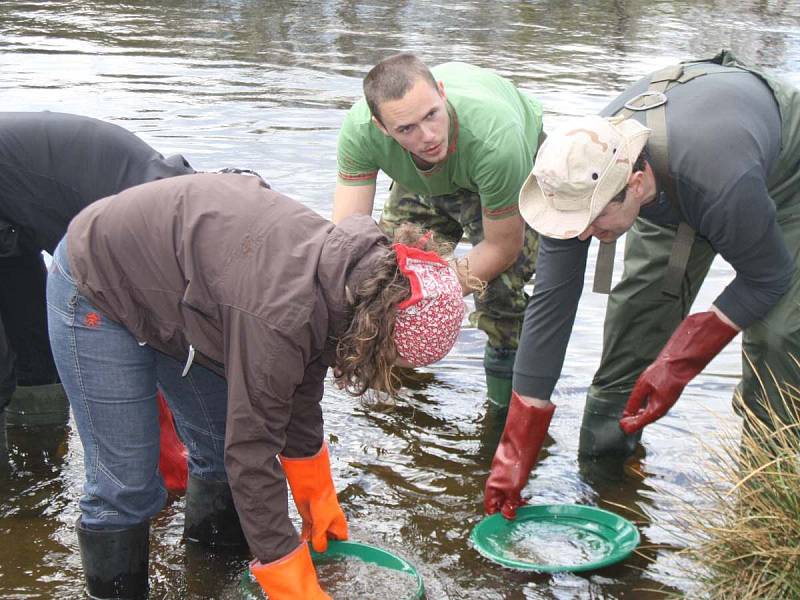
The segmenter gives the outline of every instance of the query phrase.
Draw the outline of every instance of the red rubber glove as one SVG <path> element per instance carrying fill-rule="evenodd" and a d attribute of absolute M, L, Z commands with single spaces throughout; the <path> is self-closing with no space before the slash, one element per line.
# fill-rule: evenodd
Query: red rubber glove
<path fill-rule="evenodd" d="M 525 502 L 520 496 L 520 492 L 527 482 L 531 471 L 536 462 L 556 406 L 550 403 L 546 408 L 541 408 L 525 403 L 516 392 L 512 392 L 511 399 L 503 433 L 493 458 L 489 475 L 485 488 L 484 507 L 487 514 L 494 514 L 499 510 L 506 519 L 515 519 L 516 509 Z"/>
<path fill-rule="evenodd" d="M 331 475 L 329 456 L 327 444 L 324 442 L 319 452 L 314 456 L 303 458 L 290 458 L 279 456 L 296 505 L 303 522 L 302 531 L 302 540 L 311 540 L 315 552 L 326 552 L 329 538 L 345 541 L 348 537 L 348 525 L 344 514 L 338 502 Z"/>
<path fill-rule="evenodd" d="M 265 564 L 255 560 L 250 563 L 250 571 L 271 600 L 331 600 L 330 596 L 323 591 L 319 585 L 315 570 L 307 543 L 304 542 L 289 554 L 273 562 Z"/>
<path fill-rule="evenodd" d="M 157 397 L 159 408 L 160 440 L 160 449 L 159 466 L 165 486 L 169 491 L 180 494 L 185 493 L 187 485 L 188 469 L 188 454 L 186 448 L 178 436 L 174 423 L 172 414 L 163 396 L 159 390 Z"/>
<path fill-rule="evenodd" d="M 621 429 L 627 434 L 632 434 L 665 415 L 675 403 L 685 387 L 737 334 L 738 330 L 722 321 L 713 311 L 692 314 L 682 321 L 652 364 L 640 375 L 627 402 L 620 424 Z M 646 408 L 642 407 L 646 400 Z"/>

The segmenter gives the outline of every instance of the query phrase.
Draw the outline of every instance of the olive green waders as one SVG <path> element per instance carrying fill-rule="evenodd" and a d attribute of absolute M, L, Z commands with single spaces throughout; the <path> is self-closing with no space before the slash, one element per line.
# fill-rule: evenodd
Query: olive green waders
<path fill-rule="evenodd" d="M 618 423 L 636 380 L 644 369 L 653 361 L 682 319 L 686 317 L 716 253 L 708 243 L 696 237 L 692 244 L 679 293 L 672 297 L 663 293 L 663 282 L 677 228 L 659 226 L 639 218 L 626 236 L 623 277 L 610 294 L 604 326 L 604 341 L 601 362 L 588 393 L 581 430 L 579 451 L 583 456 L 628 455 L 632 453 L 642 433 L 626 436 L 620 429 Z M 777 220 L 796 266 L 790 289 L 765 317 L 755 322 L 743 332 L 742 378 L 737 389 L 742 399 L 759 417 L 768 422 L 762 402 L 765 397 L 779 416 L 784 417 L 786 412 L 777 387 L 785 382 L 798 382 L 800 370 L 795 358 L 800 359 L 800 91 L 748 67 L 772 88 L 782 116 L 782 145 L 780 154 L 768 177 L 768 189 L 777 209 Z M 708 62 L 743 67 L 729 52 L 724 52 Z"/>
<path fill-rule="evenodd" d="M 484 294 L 475 296 L 475 310 L 470 316 L 470 323 L 487 334 L 488 340 L 485 348 L 484 359 L 488 397 L 496 406 L 507 407 L 510 398 L 513 367 L 520 332 L 528 299 L 524 287 L 533 276 L 538 248 L 538 236 L 526 223 L 523 249 L 515 262 L 488 284 Z M 463 189 L 451 194 L 427 198 L 408 192 L 395 182 L 383 210 L 380 226 L 390 235 L 403 222 L 411 222 L 425 229 L 433 230 L 441 240 L 457 245 L 464 235 L 473 246 L 483 241 L 482 209 L 479 194 Z"/>

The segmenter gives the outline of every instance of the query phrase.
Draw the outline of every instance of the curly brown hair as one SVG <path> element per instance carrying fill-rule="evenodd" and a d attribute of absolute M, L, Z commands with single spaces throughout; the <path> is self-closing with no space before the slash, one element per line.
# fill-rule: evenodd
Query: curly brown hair
<path fill-rule="evenodd" d="M 400 272 L 395 249 L 389 246 L 386 254 L 375 267 L 372 275 L 364 279 L 352 293 L 352 318 L 349 326 L 337 344 L 336 381 L 353 395 L 362 395 L 370 390 L 394 395 L 397 391 L 399 380 L 394 371 L 398 355 L 393 339 L 393 335 L 398 304 L 411 296 L 410 280 Z M 425 236 L 425 232 L 415 225 L 406 222 L 394 231 L 394 242 L 418 247 L 427 251 L 433 251 L 443 257 L 449 257 L 453 250 L 452 244 L 440 242 L 432 235 Z"/>

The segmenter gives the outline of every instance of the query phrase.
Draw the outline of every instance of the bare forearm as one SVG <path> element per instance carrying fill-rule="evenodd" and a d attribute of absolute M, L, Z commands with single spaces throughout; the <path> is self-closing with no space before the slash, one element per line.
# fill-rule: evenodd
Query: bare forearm
<path fill-rule="evenodd" d="M 499 244 L 490 243 L 485 240 L 475 246 L 462 260 L 468 267 L 469 275 L 485 282 L 492 281 L 512 265 L 522 249 Z M 472 291 L 462 278 L 462 285 L 467 293 Z"/>
<path fill-rule="evenodd" d="M 334 198 L 332 220 L 336 225 L 346 217 L 355 214 L 371 215 L 374 203 L 375 189 L 375 185 L 355 186 L 347 186 L 337 183 Z"/>

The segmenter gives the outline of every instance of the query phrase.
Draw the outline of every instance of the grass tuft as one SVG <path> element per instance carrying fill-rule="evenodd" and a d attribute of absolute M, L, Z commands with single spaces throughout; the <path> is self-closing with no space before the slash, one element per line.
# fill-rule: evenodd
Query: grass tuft
<path fill-rule="evenodd" d="M 800 388 L 785 384 L 781 394 L 782 406 L 774 407 L 762 402 L 762 421 L 742 402 L 738 403 L 743 419 L 742 432 L 722 432 L 721 443 L 707 448 L 710 458 L 706 481 L 695 489 L 694 507 L 687 507 L 681 526 L 687 546 L 682 552 L 698 570 L 690 573 L 703 597 L 729 599 L 800 598 L 800 413 Z"/>

